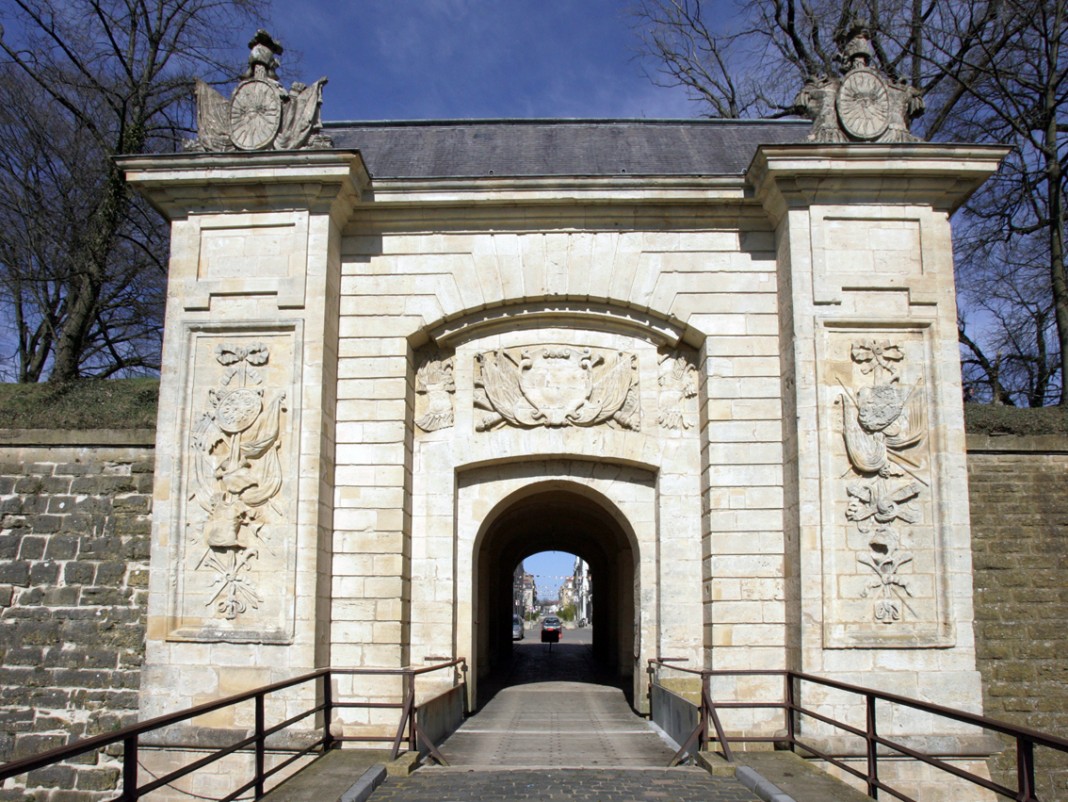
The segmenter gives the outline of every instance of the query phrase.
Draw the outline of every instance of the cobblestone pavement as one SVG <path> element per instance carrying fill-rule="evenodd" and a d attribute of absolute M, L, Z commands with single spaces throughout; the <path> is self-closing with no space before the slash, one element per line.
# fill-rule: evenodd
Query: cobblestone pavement
<path fill-rule="evenodd" d="M 450 766 L 486 770 L 529 768 L 665 768 L 675 752 L 647 722 L 632 711 L 619 688 L 571 682 L 557 681 L 503 689 L 478 715 L 468 719 L 440 748 Z"/>
<path fill-rule="evenodd" d="M 759 802 L 759 798 L 732 778 L 713 777 L 702 769 L 681 767 L 673 769 L 594 770 L 590 769 L 486 771 L 465 771 L 435 768 L 425 768 L 406 778 L 390 778 L 371 795 L 370 802 L 504 802 L 570 800 L 581 802 Z"/>
<path fill-rule="evenodd" d="M 529 641 L 515 644 L 511 665 L 500 689 L 440 747 L 450 766 L 486 770 L 533 768 L 584 768 L 597 769 L 666 768 L 675 752 L 645 720 L 634 713 L 621 689 L 599 671 L 587 642 L 549 645 Z M 574 642 L 588 632 L 566 634 Z"/>
<path fill-rule="evenodd" d="M 573 800 L 589 802 L 754 802 L 759 798 L 733 778 L 717 778 L 696 767 L 665 768 L 674 751 L 645 720 L 634 713 L 619 686 L 591 658 L 588 633 L 567 632 L 565 642 L 551 649 L 537 642 L 516 643 L 510 667 L 481 698 L 490 700 L 440 747 L 451 767 L 426 766 L 407 778 L 392 777 L 371 795 L 370 802 L 490 802 Z"/>

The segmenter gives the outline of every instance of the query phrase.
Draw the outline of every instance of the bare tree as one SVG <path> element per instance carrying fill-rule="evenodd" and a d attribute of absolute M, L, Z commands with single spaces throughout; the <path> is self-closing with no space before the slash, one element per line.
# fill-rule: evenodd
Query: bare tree
<path fill-rule="evenodd" d="M 1068 157 L 1068 25 L 1066 0 L 1005 0 L 999 5 L 992 35 L 980 37 L 961 61 L 961 72 L 950 85 L 965 87 L 953 109 L 944 115 L 943 136 L 1011 144 L 1014 148 L 996 180 L 970 203 L 962 215 L 967 238 L 958 239 L 960 293 L 969 303 L 999 307 L 986 334 L 987 349 L 1001 352 L 1014 371 L 1008 374 L 1014 391 L 1031 407 L 1058 400 L 1068 406 L 1063 384 L 1068 371 L 1068 283 L 1065 266 L 1065 161 Z M 934 36 L 931 50 L 937 51 L 938 36 Z"/>
<path fill-rule="evenodd" d="M 93 139 L 57 111 L 37 86 L 9 66 L 0 70 L 0 267 L 3 304 L 11 309 L 7 334 L 16 351 L 11 377 L 21 382 L 41 380 L 49 367 L 58 335 L 66 322 L 71 289 L 83 272 L 78 247 L 94 224 L 94 208 L 109 174 Z M 107 260 L 107 270 L 94 303 L 93 317 L 78 362 L 79 374 L 101 376 L 154 368 L 158 362 L 158 345 L 166 250 L 166 230 L 138 199 L 131 199 Z"/>
<path fill-rule="evenodd" d="M 875 33 L 873 44 L 877 63 L 891 75 L 906 79 L 921 92 L 928 109 L 918 133 L 930 139 L 996 142 L 1014 147 L 1001 173 L 958 214 L 957 229 L 967 230 L 973 245 L 958 248 L 960 295 L 971 304 L 983 298 L 998 298 L 998 314 L 978 306 L 965 316 L 983 325 L 961 330 L 966 366 L 979 373 L 995 400 L 1068 404 L 1062 385 L 1068 372 L 1068 282 L 1065 271 L 1065 176 L 1068 76 L 1066 0 L 756 0 L 739 8 L 738 16 L 711 16 L 701 0 L 639 0 L 636 13 L 650 50 L 663 66 L 658 81 L 687 87 L 712 116 L 777 116 L 793 112 L 794 94 L 805 80 L 835 71 L 836 36 L 852 19 L 864 19 Z M 1020 265 L 1028 265 L 1029 288 L 1043 287 L 1048 294 L 1025 304 L 1010 282 L 1019 282 Z M 1045 279 L 1035 284 L 1032 269 L 1043 264 Z M 1005 370 L 1009 364 L 1032 366 L 1033 371 Z M 1009 330 L 1026 324 L 1026 331 Z"/>
<path fill-rule="evenodd" d="M 1053 232 L 1048 218 L 1043 226 L 1034 226 L 1034 220 L 1045 215 L 1042 197 L 1021 161 L 1022 148 L 1012 151 L 998 176 L 959 214 L 954 231 L 959 305 L 959 330 L 965 380 L 975 400 L 1022 406 L 1042 406 L 1056 403 L 1063 395 L 1063 371 L 1056 319 L 1056 294 L 1051 285 L 1057 263 L 1050 259 L 1049 237 Z"/>
<path fill-rule="evenodd" d="M 990 251 L 963 264 L 967 273 L 962 281 L 968 284 L 966 309 L 958 315 L 958 328 L 962 351 L 962 367 L 967 396 L 970 400 L 997 404 L 1038 407 L 1054 403 L 1059 395 L 1060 362 L 1055 348 L 1056 330 L 1048 273 L 1044 264 L 1025 251 L 1018 256 L 1002 241 L 982 243 Z M 982 332 L 983 346 L 972 337 L 972 330 Z"/>
<path fill-rule="evenodd" d="M 158 367 L 167 232 L 155 215 L 129 192 L 113 156 L 174 150 L 192 123 L 191 94 L 195 76 L 225 76 L 229 65 L 238 64 L 235 35 L 251 30 L 268 9 L 270 0 L 10 0 L 0 12 L 0 195 L 0 306 L 12 310 L 15 376 L 19 381 L 68 380 L 85 375 L 108 376 Z"/>

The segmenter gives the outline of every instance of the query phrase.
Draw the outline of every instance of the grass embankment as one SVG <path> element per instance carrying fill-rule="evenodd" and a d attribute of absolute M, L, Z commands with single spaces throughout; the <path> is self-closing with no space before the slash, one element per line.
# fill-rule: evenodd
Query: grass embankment
<path fill-rule="evenodd" d="M 118 380 L 87 380 L 58 384 L 49 383 L 31 384 L 0 384 L 0 429 L 59 429 L 63 430 L 134 429 L 155 428 L 160 382 L 156 379 L 122 379 Z"/>
<path fill-rule="evenodd" d="M 971 434 L 1034 436 L 1050 435 L 1068 435 L 1068 409 L 1061 407 L 1024 408 L 978 404 L 965 404 L 966 431 Z"/>

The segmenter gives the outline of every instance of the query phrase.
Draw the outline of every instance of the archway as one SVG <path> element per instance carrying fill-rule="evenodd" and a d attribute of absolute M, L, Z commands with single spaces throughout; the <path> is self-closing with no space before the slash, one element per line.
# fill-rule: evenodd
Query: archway
<path fill-rule="evenodd" d="M 525 495 L 504 506 L 484 526 L 473 556 L 475 571 L 475 642 L 479 677 L 486 677 L 511 657 L 512 572 L 519 561 L 539 551 L 554 550 L 570 552 L 582 558 L 589 564 L 595 590 L 592 625 L 594 658 L 629 691 L 633 686 L 638 557 L 633 540 L 603 502 L 576 490 L 555 487 Z"/>

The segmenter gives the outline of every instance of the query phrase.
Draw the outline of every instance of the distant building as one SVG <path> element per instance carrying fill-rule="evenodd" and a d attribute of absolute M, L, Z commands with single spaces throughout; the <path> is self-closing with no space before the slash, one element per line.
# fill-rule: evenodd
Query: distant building
<path fill-rule="evenodd" d="M 516 567 L 513 573 L 512 597 L 513 603 L 513 615 L 518 615 L 522 617 L 525 609 L 523 601 L 523 582 L 525 575 L 524 567 L 521 561 Z"/>
<path fill-rule="evenodd" d="M 574 577 L 569 576 L 565 578 L 559 590 L 558 598 L 561 610 L 574 602 L 574 596 L 573 590 Z"/>
<path fill-rule="evenodd" d="M 529 611 L 533 610 L 537 601 L 537 590 L 534 576 L 525 571 L 522 561 L 517 566 L 513 574 L 513 614 L 524 618 Z"/>
<path fill-rule="evenodd" d="M 576 621 L 590 623 L 592 618 L 592 586 L 588 564 L 580 557 L 576 557 L 573 575 L 571 579 L 573 599 L 576 609 Z"/>

